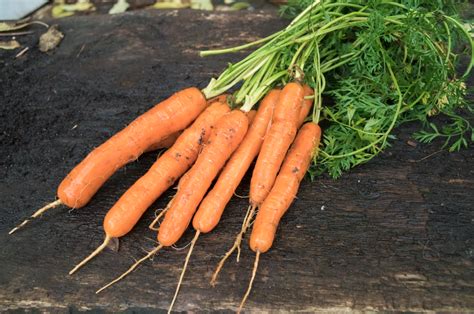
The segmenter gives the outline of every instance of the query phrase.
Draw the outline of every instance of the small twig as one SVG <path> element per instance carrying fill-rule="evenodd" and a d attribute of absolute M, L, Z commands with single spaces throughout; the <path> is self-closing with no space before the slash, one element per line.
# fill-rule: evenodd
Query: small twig
<path fill-rule="evenodd" d="M 439 150 L 428 155 L 420 159 L 415 161 L 416 162 L 420 162 L 425 160 L 439 153 L 444 151 L 444 149 L 440 149 L 442 150 Z"/>
<path fill-rule="evenodd" d="M 21 31 L 19 32 L 4 33 L 0 33 L 0 37 L 15 36 L 19 36 L 26 35 L 34 33 L 34 31 Z"/>
<path fill-rule="evenodd" d="M 83 44 L 78 53 L 76 56 L 76 58 L 79 58 L 80 55 L 84 49 L 86 45 L 87 44 Z"/>
<path fill-rule="evenodd" d="M 20 51 L 15 57 L 16 58 L 18 58 L 24 55 L 29 49 L 29 47 L 26 47 Z"/>

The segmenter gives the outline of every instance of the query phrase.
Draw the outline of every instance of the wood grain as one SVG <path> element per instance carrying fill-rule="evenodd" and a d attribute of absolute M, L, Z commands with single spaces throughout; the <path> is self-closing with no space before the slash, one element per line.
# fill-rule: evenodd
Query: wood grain
<path fill-rule="evenodd" d="M 240 54 L 202 59 L 197 56 L 197 50 L 237 45 L 271 33 L 285 25 L 272 10 L 248 13 L 204 13 L 184 10 L 159 12 L 147 11 L 114 16 L 73 17 L 61 20 L 60 28 L 66 35 L 58 50 L 49 56 L 32 49 L 23 57 L 15 60 L 9 52 L 0 52 L 0 178 L 0 312 L 33 309 L 52 312 L 99 311 L 154 312 L 168 308 L 187 250 L 165 249 L 117 286 L 96 297 L 94 291 L 122 271 L 146 249 L 153 247 L 156 234 L 146 228 L 153 215 L 152 209 L 130 235 L 122 239 L 119 252 L 106 251 L 73 277 L 66 275 L 69 269 L 103 240 L 101 223 L 105 213 L 119 197 L 154 161 L 156 153 L 147 154 L 112 177 L 86 208 L 70 212 L 64 208 L 52 211 L 13 236 L 6 235 L 10 228 L 35 209 L 54 199 L 56 187 L 65 174 L 93 148 L 102 142 L 152 105 L 177 90 L 193 84 L 203 88 L 210 77 L 219 73 L 228 62 L 242 58 Z M 305 178 L 297 200 L 282 221 L 273 249 L 262 257 L 258 275 L 246 308 L 249 312 L 354 310 L 441 311 L 474 311 L 474 178 L 473 148 L 450 154 L 441 150 L 440 142 L 428 145 L 407 143 L 419 124 L 410 124 L 399 129 L 393 146 L 380 156 L 350 172 L 337 181 L 322 176 L 312 183 Z M 234 198 L 215 231 L 200 238 L 195 248 L 175 309 L 179 311 L 235 311 L 248 283 L 254 256 L 245 244 L 240 264 L 230 261 L 224 269 L 217 287 L 211 288 L 208 282 L 216 264 L 237 233 L 247 205 L 247 199 Z M 164 207 L 174 191 L 169 191 L 154 204 L 153 209 Z M 237 191 L 240 196 L 248 194 L 249 176 Z M 178 245 L 183 247 L 191 240 L 193 233 L 190 229 Z M 23 38 L 34 47 L 34 34 Z"/>

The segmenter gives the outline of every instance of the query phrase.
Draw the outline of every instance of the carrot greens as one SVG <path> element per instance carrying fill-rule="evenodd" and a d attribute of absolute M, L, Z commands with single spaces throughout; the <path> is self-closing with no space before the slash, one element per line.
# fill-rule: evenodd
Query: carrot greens
<path fill-rule="evenodd" d="M 450 151 L 459 150 L 473 141 L 472 106 L 465 101 L 466 86 L 464 82 L 474 63 L 473 41 L 470 34 L 465 28 L 458 14 L 456 1 L 405 0 L 401 1 L 373 0 L 369 1 L 353 0 L 291 0 L 281 11 L 282 15 L 294 19 L 286 28 L 258 41 L 233 48 L 201 52 L 202 56 L 230 53 L 259 46 L 244 59 L 228 66 L 218 78 L 212 79 L 203 92 L 208 96 L 214 96 L 235 87 L 240 87 L 234 94 L 234 103 L 243 104 L 243 110 L 248 110 L 273 87 L 294 80 L 304 81 L 316 90 L 313 117 L 321 120 L 324 130 L 321 153 L 312 161 L 319 166 L 310 170 L 312 175 L 327 171 L 332 177 L 338 177 L 345 171 L 369 160 L 389 146 L 394 137 L 393 130 L 401 124 L 410 121 L 421 121 L 424 128 L 413 135 L 420 142 L 430 142 L 438 138 L 444 139 L 444 146 Z M 447 118 L 435 124 L 430 121 L 430 117 L 440 114 Z M 459 72 L 460 58 L 468 58 L 468 66 Z"/>

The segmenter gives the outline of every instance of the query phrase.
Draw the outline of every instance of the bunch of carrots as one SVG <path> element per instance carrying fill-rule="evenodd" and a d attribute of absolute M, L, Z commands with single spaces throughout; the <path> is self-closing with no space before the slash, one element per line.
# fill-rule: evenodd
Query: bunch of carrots
<path fill-rule="evenodd" d="M 370 108 L 375 113 L 372 121 L 378 118 L 385 131 L 376 133 L 360 126 L 370 121 L 351 122 L 358 115 L 355 108 L 347 123 L 340 120 L 340 113 L 347 108 L 335 105 L 332 110 L 323 107 L 323 93 L 327 86 L 325 73 L 334 73 L 335 77 L 341 77 L 356 60 L 373 47 L 356 37 L 354 31 L 371 26 L 369 17 L 377 12 L 377 7 L 364 6 L 357 1 L 328 1 L 323 4 L 316 0 L 308 2 L 287 28 L 257 42 L 234 48 L 204 53 L 208 55 L 232 52 L 262 44 L 260 48 L 238 63 L 230 66 L 203 90 L 193 87 L 182 90 L 153 107 L 93 151 L 70 172 L 57 188 L 57 200 L 40 209 L 10 232 L 14 232 L 49 209 L 62 205 L 72 208 L 84 207 L 101 187 L 117 170 L 146 152 L 164 149 L 150 169 L 125 192 L 105 216 L 103 224 L 105 238 L 100 246 L 71 270 L 71 275 L 105 249 L 113 239 L 121 238 L 131 231 L 145 212 L 163 193 L 177 182 L 176 193 L 163 211 L 150 224 L 149 228 L 157 233 L 158 245 L 118 277 L 97 291 L 98 293 L 118 282 L 163 248 L 173 246 L 183 235 L 191 222 L 195 232 L 169 310 L 173 308 L 189 261 L 195 245 L 201 235 L 212 231 L 218 224 L 226 207 L 245 174 L 255 160 L 250 184 L 249 203 L 241 228 L 229 250 L 220 261 L 211 279 L 211 284 L 215 285 L 219 273 L 227 259 L 237 250 L 237 261 L 243 236 L 251 226 L 250 247 L 255 253 L 255 263 L 248 288 L 239 307 L 240 312 L 249 296 L 256 274 L 260 256 L 271 248 L 281 219 L 296 197 L 300 183 L 310 168 L 314 168 L 319 155 L 323 155 L 323 162 L 330 160 L 331 155 L 324 151 L 351 134 L 342 134 L 329 123 L 335 121 L 337 126 L 347 128 L 366 138 L 371 135 L 369 144 L 351 152 L 334 156 L 355 165 L 367 161 L 382 150 L 393 128 L 408 110 L 418 110 L 426 94 L 417 95 L 417 87 L 401 80 L 389 50 L 380 42 L 381 66 L 372 72 L 382 71 L 384 83 L 390 86 L 381 92 L 391 94 L 397 102 L 389 104 L 394 116 L 378 117 L 376 109 Z M 382 5 L 396 8 L 397 15 L 377 16 L 378 21 L 394 27 L 393 31 L 401 38 L 399 24 L 414 13 L 413 8 L 392 2 L 381 1 Z M 334 33 L 336 38 L 351 38 L 354 51 L 338 55 L 328 47 L 334 44 L 334 38 L 324 46 L 325 40 Z M 440 45 L 440 60 L 447 69 L 455 66 L 451 40 L 447 51 L 439 41 L 432 48 L 437 50 Z M 324 119 L 329 122 L 323 139 L 319 121 Z M 373 106 L 366 96 L 361 88 L 360 95 L 364 106 Z M 443 108 L 455 109 L 454 99 L 447 99 Z M 468 35 L 471 49 L 471 62 L 466 73 L 470 72 L 473 62 L 472 52 L 473 42 Z M 354 38 L 341 36 L 340 31 L 350 31 Z M 445 17 L 455 27 L 459 27 L 457 20 Z M 225 94 L 238 84 L 239 89 L 232 94 Z M 418 75 L 423 72 L 422 65 L 418 65 Z M 461 126 L 463 131 L 470 128 L 470 124 Z M 406 61 L 411 57 L 407 47 Z M 416 97 L 416 102 L 405 102 Z M 291 9 L 297 10 L 301 3 Z M 426 14 L 423 19 L 432 18 Z"/>
<path fill-rule="evenodd" d="M 71 275 L 101 252 L 113 238 L 120 238 L 130 232 L 143 214 L 160 196 L 179 179 L 177 192 L 162 213 L 164 217 L 159 228 L 154 228 L 160 217 L 159 215 L 150 225 L 150 229 L 158 231 L 157 237 L 159 245 L 112 282 L 97 291 L 98 293 L 126 276 L 141 263 L 155 254 L 162 248 L 174 245 L 182 236 L 191 222 L 196 232 L 191 244 L 175 294 L 169 309 L 173 307 L 193 248 L 200 234 L 212 231 L 217 225 L 227 204 L 253 161 L 257 158 L 250 189 L 250 206 L 235 244 L 223 259 L 212 279 L 215 283 L 217 274 L 226 258 L 239 246 L 241 239 L 254 217 L 255 209 L 260 208 L 252 231 L 251 248 L 257 254 L 256 260 L 271 247 L 279 221 L 295 197 L 299 186 L 319 145 L 321 130 L 316 121 L 303 123 L 312 108 L 313 89 L 296 81 L 287 84 L 281 89 L 272 89 L 262 101 L 257 111 L 253 110 L 246 112 L 240 109 L 231 109 L 224 94 L 208 101 L 198 88 L 188 88 L 175 94 L 139 117 L 123 130 L 95 149 L 78 165 L 73 169 L 58 187 L 58 200 L 38 210 L 31 218 L 36 217 L 48 209 L 62 204 L 72 208 L 84 207 L 108 178 L 120 167 L 136 159 L 143 153 L 154 148 L 170 146 L 156 161 L 145 175 L 135 182 L 108 212 L 104 220 L 105 241 L 99 247 L 71 270 Z M 28 219 L 10 231 L 14 232 L 28 223 Z M 215 185 L 210 189 L 211 183 L 217 178 Z"/>

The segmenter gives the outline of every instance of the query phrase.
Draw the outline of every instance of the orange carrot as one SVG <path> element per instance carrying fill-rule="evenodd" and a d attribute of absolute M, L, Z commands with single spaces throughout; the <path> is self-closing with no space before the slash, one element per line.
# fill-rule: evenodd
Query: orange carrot
<path fill-rule="evenodd" d="M 247 132 L 248 126 L 248 116 L 239 110 L 234 110 L 219 121 L 216 127 L 216 132 L 209 140 L 195 164 L 179 184 L 177 193 L 171 203 L 169 211 L 167 212 L 158 232 L 158 240 L 161 245 L 168 246 L 173 245 L 182 235 L 189 224 L 193 214 L 209 188 L 212 182 L 231 155 L 238 147 Z M 200 230 L 197 230 L 190 247 L 179 279 L 177 287 L 168 311 L 170 313 L 176 300 L 185 272 L 195 244 L 200 234 Z"/>
<path fill-rule="evenodd" d="M 281 92 L 275 108 L 271 127 L 266 135 L 253 172 L 250 189 L 250 202 L 253 207 L 259 206 L 269 193 L 285 156 L 296 135 L 298 119 L 302 104 L 304 95 L 303 87 L 297 83 L 288 83 Z"/>
<path fill-rule="evenodd" d="M 248 119 L 246 115 L 239 110 L 234 110 L 221 118 L 216 124 L 208 140 L 205 144 L 195 163 L 192 167 L 179 181 L 177 193 L 171 201 L 169 208 L 162 223 L 161 223 L 158 235 L 159 246 L 150 252 L 144 257 L 130 267 L 127 271 L 107 285 L 97 291 L 97 293 L 101 291 L 120 280 L 132 271 L 142 262 L 150 257 L 163 247 L 172 245 L 176 243 L 182 235 L 189 224 L 196 209 L 216 176 L 232 153 L 238 146 L 247 132 L 248 124 Z M 199 235 L 199 231 L 193 240 L 189 256 Z M 186 267 L 184 267 L 180 282 L 182 281 Z M 172 303 L 171 308 L 176 298 L 179 285 Z M 189 259 L 188 257 L 184 265 L 186 266 Z"/>
<path fill-rule="evenodd" d="M 129 188 L 109 211 L 105 217 L 103 226 L 106 236 L 102 245 L 73 269 L 70 274 L 76 271 L 105 248 L 111 239 L 121 237 L 128 233 L 132 229 L 149 206 L 179 178 L 195 162 L 203 142 L 207 140 L 216 122 L 224 115 L 230 111 L 228 106 L 219 102 L 215 102 L 202 113 L 199 116 L 191 126 L 185 130 L 172 147 L 159 157 L 146 174 L 139 179 Z"/>
<path fill-rule="evenodd" d="M 299 132 L 287 155 L 273 186 L 270 192 L 261 205 L 254 223 L 250 239 L 250 247 L 256 254 L 256 258 L 249 287 L 239 307 L 239 313 L 243 306 L 247 298 L 250 293 L 253 281 L 257 270 L 259 257 L 261 253 L 267 252 L 270 248 L 273 242 L 277 228 L 281 218 L 287 210 L 296 196 L 300 183 L 308 169 L 313 156 L 316 152 L 321 138 L 321 128 L 316 124 L 311 122 L 305 124 Z"/>
<path fill-rule="evenodd" d="M 199 156 L 195 164 L 180 181 L 178 187 L 178 191 L 172 201 L 170 208 L 166 214 L 159 231 L 158 236 L 158 242 L 165 246 L 171 246 L 181 237 L 188 225 L 195 211 L 214 179 L 234 150 L 237 148 L 247 131 L 248 125 L 248 119 L 244 113 L 238 110 L 235 110 L 222 118 L 217 124 L 214 132 L 209 139 L 202 152 Z"/>
<path fill-rule="evenodd" d="M 36 218 L 48 209 L 63 204 L 72 208 L 79 208 L 85 206 L 107 179 L 120 168 L 131 161 L 135 160 L 147 149 L 174 133 L 187 127 L 206 107 L 206 99 L 200 90 L 196 88 L 187 88 L 173 95 L 152 108 L 140 116 L 124 129 L 116 134 L 94 150 L 69 173 L 59 186 L 58 191 L 58 200 L 42 208 L 33 214 L 31 218 Z M 11 230 L 10 234 L 24 226 L 30 219 L 26 219 L 23 223 Z"/>

